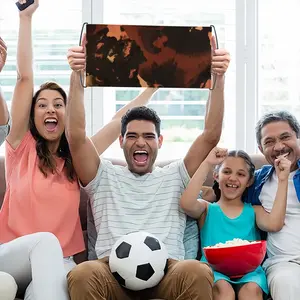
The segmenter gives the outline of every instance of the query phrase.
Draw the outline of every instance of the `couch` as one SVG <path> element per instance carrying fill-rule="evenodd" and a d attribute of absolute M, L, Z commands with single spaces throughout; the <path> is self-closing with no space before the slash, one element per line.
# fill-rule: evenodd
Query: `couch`
<path fill-rule="evenodd" d="M 87 225 L 87 206 L 88 200 L 87 196 L 84 191 L 81 191 L 80 210 L 79 208 L 81 222 L 83 231 L 83 234 L 87 245 L 87 237 L 86 233 Z M 6 186 L 5 181 L 5 176 L 4 155 L 0 156 L 0 208 L 2 204 Z M 256 154 L 251 156 L 256 167 L 256 168 L 260 168 L 262 165 L 267 164 L 267 163 L 265 159 L 262 155 L 258 155 Z M 77 254 L 74 258 L 77 263 L 79 263 L 87 260 L 87 251 L 84 251 L 84 252 Z M 206 186 L 211 186 L 213 182 L 212 174 L 209 174 L 205 183 Z M 122 161 L 112 161 L 115 163 L 122 164 Z M 164 164 L 160 164 L 158 165 L 162 165 Z"/>

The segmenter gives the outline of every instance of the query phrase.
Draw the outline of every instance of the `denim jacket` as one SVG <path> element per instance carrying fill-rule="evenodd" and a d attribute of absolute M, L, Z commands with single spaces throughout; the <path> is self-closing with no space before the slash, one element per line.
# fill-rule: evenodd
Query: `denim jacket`
<path fill-rule="evenodd" d="M 255 172 L 255 178 L 254 182 L 248 189 L 246 194 L 244 195 L 243 200 L 245 202 L 250 203 L 254 205 L 261 205 L 259 198 L 262 188 L 264 184 L 272 175 L 275 169 L 274 167 L 269 165 L 265 165 L 260 169 Z M 294 176 L 293 179 L 294 184 L 298 200 L 300 203 L 300 160 L 298 160 L 297 165 L 298 163 L 298 168 L 299 167 Z"/>

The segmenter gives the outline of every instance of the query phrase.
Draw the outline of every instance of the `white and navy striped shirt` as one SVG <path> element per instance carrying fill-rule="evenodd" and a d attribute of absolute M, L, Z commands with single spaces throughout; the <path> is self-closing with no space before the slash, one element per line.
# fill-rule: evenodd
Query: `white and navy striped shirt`
<path fill-rule="evenodd" d="M 146 231 L 155 235 L 164 242 L 168 250 L 170 258 L 181 260 L 185 254 L 183 242 L 183 238 L 186 222 L 186 216 L 180 207 L 179 202 L 181 196 L 190 178 L 183 161 L 177 161 L 163 168 L 156 167 L 153 172 L 140 176 L 129 171 L 127 167 L 117 166 L 108 161 L 102 159 L 96 176 L 84 189 L 87 193 L 91 202 L 91 207 L 97 234 L 97 239 L 95 245 L 97 257 L 101 258 L 110 254 L 111 249 L 117 239 L 124 235 L 134 231 Z"/>

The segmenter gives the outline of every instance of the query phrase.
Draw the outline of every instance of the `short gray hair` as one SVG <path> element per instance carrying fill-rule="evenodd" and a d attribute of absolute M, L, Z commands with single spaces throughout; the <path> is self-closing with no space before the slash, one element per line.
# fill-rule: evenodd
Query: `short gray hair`
<path fill-rule="evenodd" d="M 266 114 L 262 116 L 260 120 L 257 122 L 256 129 L 256 137 L 257 143 L 260 147 L 261 145 L 261 140 L 262 136 L 261 134 L 262 128 L 266 126 L 268 124 L 274 122 L 281 122 L 279 121 L 287 122 L 292 129 L 296 134 L 296 137 L 299 138 L 300 134 L 300 125 L 298 121 L 295 116 L 286 111 L 275 111 Z"/>

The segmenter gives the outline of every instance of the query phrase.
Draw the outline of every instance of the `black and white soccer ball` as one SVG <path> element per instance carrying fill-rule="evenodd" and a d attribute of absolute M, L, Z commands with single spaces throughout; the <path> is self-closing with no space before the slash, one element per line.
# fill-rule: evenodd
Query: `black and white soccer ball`
<path fill-rule="evenodd" d="M 167 267 L 168 253 L 164 244 L 152 234 L 145 232 L 134 232 L 124 236 L 117 240 L 112 249 L 109 259 L 109 266 L 112 273 L 120 285 L 121 285 L 130 290 L 137 291 L 153 287 L 159 283 L 167 271 Z"/>

